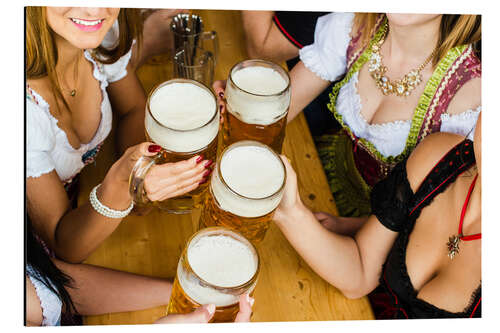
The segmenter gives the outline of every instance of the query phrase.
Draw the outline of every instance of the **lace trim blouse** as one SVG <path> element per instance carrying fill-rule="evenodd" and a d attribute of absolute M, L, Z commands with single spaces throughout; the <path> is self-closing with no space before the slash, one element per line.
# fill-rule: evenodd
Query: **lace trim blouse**
<path fill-rule="evenodd" d="M 58 120 L 50 112 L 50 105 L 34 90 L 27 86 L 27 110 L 26 117 L 27 133 L 26 176 L 35 178 L 55 170 L 62 182 L 70 182 L 73 177 L 78 174 L 85 165 L 92 162 L 102 143 L 111 131 L 112 123 L 112 109 L 106 89 L 108 84 L 119 80 L 127 75 L 126 67 L 130 59 L 132 50 L 130 51 L 113 64 L 104 65 L 94 60 L 88 51 L 84 51 L 85 58 L 93 64 L 93 76 L 100 84 L 102 99 L 100 108 L 101 119 L 95 135 L 90 142 L 83 144 L 77 149 L 71 147 L 65 132 L 58 127 Z"/>

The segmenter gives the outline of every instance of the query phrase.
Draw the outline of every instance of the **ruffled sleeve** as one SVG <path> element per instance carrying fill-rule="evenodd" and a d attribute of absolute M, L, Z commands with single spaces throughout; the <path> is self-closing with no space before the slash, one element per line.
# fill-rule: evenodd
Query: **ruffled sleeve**
<path fill-rule="evenodd" d="M 45 111 L 41 107 L 28 98 L 27 105 L 26 124 L 27 128 L 26 177 L 38 177 L 55 169 L 55 164 L 50 154 L 56 144 L 55 134 L 52 127 L 51 121 Z"/>
<path fill-rule="evenodd" d="M 347 49 L 350 39 L 350 34 L 352 27 L 353 13 L 332 13 L 318 18 L 315 30 L 314 39 L 314 43 L 303 48 L 299 52 L 300 59 L 309 70 L 313 72 L 324 80 L 334 81 L 340 78 L 347 70 L 347 61 L 346 57 Z"/>
<path fill-rule="evenodd" d="M 130 60 L 132 53 L 132 47 L 126 54 L 121 57 L 115 62 L 111 64 L 103 64 L 102 67 L 104 74 L 106 77 L 107 82 L 112 83 L 120 80 L 127 75 L 127 66 Z M 136 42 L 134 41 L 132 45 Z"/>
<path fill-rule="evenodd" d="M 481 106 L 480 106 L 474 110 L 470 109 L 461 113 L 452 115 L 446 113 L 441 115 L 441 125 L 440 132 L 447 132 L 461 135 L 466 137 L 473 142 L 475 128 L 477 120 L 481 111 Z"/>
<path fill-rule="evenodd" d="M 371 193 L 371 200 L 372 212 L 385 227 L 395 232 L 400 232 L 409 220 L 409 208 L 413 199 L 413 192 L 407 179 L 406 166 L 406 159 L 395 167 L 387 177 L 376 184 Z"/>

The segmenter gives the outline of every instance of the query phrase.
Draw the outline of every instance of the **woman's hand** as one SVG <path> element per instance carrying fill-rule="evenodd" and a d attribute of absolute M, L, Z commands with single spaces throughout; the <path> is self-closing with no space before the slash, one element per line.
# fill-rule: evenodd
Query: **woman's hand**
<path fill-rule="evenodd" d="M 202 156 L 197 155 L 187 160 L 178 162 L 152 166 L 145 178 L 144 185 L 148 198 L 152 201 L 164 200 L 173 197 L 186 193 L 198 187 L 200 183 L 205 183 L 211 172 L 212 161 L 203 160 Z M 114 163 L 102 183 L 110 184 L 117 191 L 125 191 L 128 195 L 129 178 L 132 170 L 138 159 L 144 156 L 152 157 L 161 151 L 161 147 L 155 144 L 145 142 L 127 149 L 120 159 Z M 131 200 L 130 195 L 127 196 Z"/>
<path fill-rule="evenodd" d="M 161 318 L 156 321 L 155 324 L 163 324 L 186 323 L 208 323 L 212 318 L 215 312 L 215 304 L 208 304 L 200 307 L 188 314 L 171 314 Z M 252 308 L 254 301 L 248 294 L 244 294 L 239 297 L 239 311 L 236 317 L 235 322 L 249 322 L 252 312 Z"/>
<path fill-rule="evenodd" d="M 282 199 L 275 213 L 274 218 L 278 222 L 286 220 L 287 216 L 291 216 L 296 209 L 303 207 L 298 190 L 297 180 L 297 176 L 290 163 L 287 157 L 281 154 L 281 158 L 285 166 L 286 172 L 286 182 Z"/>
<path fill-rule="evenodd" d="M 224 120 L 223 114 L 225 111 L 225 105 L 224 94 L 226 86 L 226 80 L 218 80 L 213 83 L 213 87 L 217 100 L 217 104 L 219 105 L 220 113 L 220 123 L 222 124 Z"/>

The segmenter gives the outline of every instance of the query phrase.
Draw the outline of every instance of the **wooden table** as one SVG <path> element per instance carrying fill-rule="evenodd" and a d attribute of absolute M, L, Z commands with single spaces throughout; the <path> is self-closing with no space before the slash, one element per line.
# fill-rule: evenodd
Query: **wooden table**
<path fill-rule="evenodd" d="M 274 223 L 268 231 L 265 239 L 258 247 L 262 262 L 262 268 L 254 296 L 256 300 L 252 322 L 374 319 L 368 299 L 348 300 L 336 289 L 317 276 L 299 256 L 284 237 Z M 199 211 L 184 215 L 174 215 L 155 211 L 144 217 L 128 216 L 110 237 L 87 259 L 86 263 L 147 275 L 174 278 L 179 257 L 188 237 L 197 230 Z M 305 119 L 301 114 L 288 125 L 284 146 L 284 154 L 290 158 L 298 176 L 300 193 L 305 204 L 313 210 L 338 214 Z M 195 12 L 204 19 L 206 30 L 216 30 L 220 39 L 220 54 L 214 79 L 225 79 L 233 65 L 247 57 L 244 44 L 244 38 L 239 11 L 212 11 L 200 10 Z M 147 324 L 166 314 L 166 305 L 141 311 L 85 317 L 85 324 Z M 113 141 L 110 135 L 94 166 L 88 166 L 82 175 L 81 182 L 80 202 L 86 201 L 91 188 L 101 181 L 113 160 Z M 147 93 L 155 85 L 172 77 L 171 65 L 156 65 L 146 64 L 137 71 Z"/>

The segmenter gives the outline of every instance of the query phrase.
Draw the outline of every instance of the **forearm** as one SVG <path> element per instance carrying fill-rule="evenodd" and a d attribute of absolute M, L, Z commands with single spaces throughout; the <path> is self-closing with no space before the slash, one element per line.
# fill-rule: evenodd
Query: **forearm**
<path fill-rule="evenodd" d="M 315 272 L 328 282 L 338 288 L 347 296 L 358 295 L 359 290 L 363 289 L 363 267 L 359 249 L 355 240 L 351 237 L 343 236 L 330 232 L 321 226 L 316 220 L 313 214 L 304 206 L 300 203 L 297 208 L 285 215 L 279 215 L 275 221 L 287 239 L 301 256 L 311 267 Z"/>
<path fill-rule="evenodd" d="M 169 300 L 171 291 L 172 285 L 169 281 L 165 279 L 145 276 L 84 264 L 69 264 L 59 261 L 55 261 L 56 265 L 73 279 L 72 288 L 67 288 L 79 314 L 84 315 L 95 315 L 108 313 L 141 310 L 167 304 Z"/>
<path fill-rule="evenodd" d="M 105 217 L 97 212 L 92 206 L 88 200 L 81 206 L 66 213 L 60 220 L 55 230 L 55 236 L 50 238 L 55 242 L 50 245 L 59 257 L 69 262 L 80 262 L 86 259 L 119 225 L 122 219 L 112 218 Z M 108 174 L 97 191 L 97 197 L 102 204 L 116 210 L 124 210 L 128 208 L 131 202 L 131 198 L 128 192 L 128 184 L 114 181 L 112 174 Z"/>

